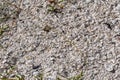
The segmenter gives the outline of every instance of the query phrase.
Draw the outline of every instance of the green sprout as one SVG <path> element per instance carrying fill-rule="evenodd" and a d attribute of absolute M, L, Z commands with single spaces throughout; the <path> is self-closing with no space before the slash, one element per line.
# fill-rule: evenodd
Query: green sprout
<path fill-rule="evenodd" d="M 45 76 L 41 73 L 38 75 L 34 77 L 38 80 L 43 80 L 43 76 Z"/>
<path fill-rule="evenodd" d="M 48 6 L 48 11 L 54 11 L 55 10 L 55 6 L 49 5 Z"/>
<path fill-rule="evenodd" d="M 83 72 L 82 72 L 78 75 L 68 79 L 69 80 L 83 80 Z"/>
<path fill-rule="evenodd" d="M 48 3 L 47 8 L 48 12 L 61 13 L 61 9 L 62 10 L 64 6 L 62 2 L 65 0 L 57 0 L 55 1 L 53 0 L 52 3 L 48 0 L 49 1 L 49 5 Z"/>
<path fill-rule="evenodd" d="M 14 79 L 19 80 L 25 80 L 23 75 L 18 75 L 14 76 L 17 78 Z"/>
<path fill-rule="evenodd" d="M 4 25 L 0 27 L 0 35 L 2 35 L 8 28 L 8 26 L 6 25 Z"/>

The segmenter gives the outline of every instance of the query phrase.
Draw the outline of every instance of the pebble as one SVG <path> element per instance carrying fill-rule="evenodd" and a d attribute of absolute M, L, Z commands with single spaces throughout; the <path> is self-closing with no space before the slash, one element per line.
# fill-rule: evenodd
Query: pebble
<path fill-rule="evenodd" d="M 33 67 L 33 69 L 37 69 L 41 66 L 39 65 L 33 65 L 32 69 Z"/>
<path fill-rule="evenodd" d="M 93 1 L 94 0 L 86 0 L 86 3 L 89 3 Z"/>
<path fill-rule="evenodd" d="M 3 60 L 2 62 L 4 65 L 7 61 L 8 60 Z"/>
<path fill-rule="evenodd" d="M 114 68 L 115 64 L 113 62 L 109 61 L 105 63 L 104 66 L 105 69 L 110 72 L 114 70 Z"/>
<path fill-rule="evenodd" d="M 120 12 L 120 5 L 119 3 L 115 9 Z"/>
<path fill-rule="evenodd" d="M 19 62 L 20 64 L 24 64 L 25 62 L 25 60 L 24 59 L 20 59 Z"/>
<path fill-rule="evenodd" d="M 40 74 L 38 73 L 40 72 L 36 71 L 34 73 L 33 71 L 33 76 L 36 76 Z"/>

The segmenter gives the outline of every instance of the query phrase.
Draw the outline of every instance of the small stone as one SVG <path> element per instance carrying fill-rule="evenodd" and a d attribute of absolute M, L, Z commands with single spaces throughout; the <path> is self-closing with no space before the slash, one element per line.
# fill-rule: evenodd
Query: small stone
<path fill-rule="evenodd" d="M 10 78 L 14 78 L 15 76 L 15 74 L 11 74 L 10 77 Z"/>
<path fill-rule="evenodd" d="M 33 71 L 33 76 L 36 76 L 40 74 L 38 73 L 40 72 L 36 71 L 34 73 Z"/>
<path fill-rule="evenodd" d="M 91 61 L 95 60 L 95 58 L 93 57 L 89 57 L 90 62 Z"/>
<path fill-rule="evenodd" d="M 114 68 L 111 72 L 110 70 L 111 73 L 115 73 L 115 69 Z"/>
<path fill-rule="evenodd" d="M 120 11 L 120 5 L 119 3 L 115 9 L 119 11 Z"/>
<path fill-rule="evenodd" d="M 24 64 L 25 62 L 25 60 L 24 59 L 20 59 L 19 62 L 20 64 Z"/>
<path fill-rule="evenodd" d="M 39 65 L 35 66 L 34 64 L 32 68 L 35 69 L 37 69 L 41 66 Z"/>
<path fill-rule="evenodd" d="M 114 69 L 115 64 L 111 62 L 108 62 L 104 64 L 105 69 L 110 72 L 112 72 Z"/>
<path fill-rule="evenodd" d="M 8 60 L 3 60 L 2 62 L 4 65 L 7 61 Z"/>
<path fill-rule="evenodd" d="M 47 77 L 49 78 L 44 79 L 47 80 L 54 80 L 54 79 Z"/>
<path fill-rule="evenodd" d="M 111 31 L 112 29 L 112 27 L 110 23 L 104 23 Z"/>
<path fill-rule="evenodd" d="M 54 0 L 48 0 L 48 2 L 53 3 L 56 1 Z"/>
<path fill-rule="evenodd" d="M 51 29 L 51 27 L 47 25 L 46 25 L 43 30 L 46 32 L 49 32 Z"/>
<path fill-rule="evenodd" d="M 86 3 L 89 3 L 93 1 L 94 0 L 86 0 Z"/>

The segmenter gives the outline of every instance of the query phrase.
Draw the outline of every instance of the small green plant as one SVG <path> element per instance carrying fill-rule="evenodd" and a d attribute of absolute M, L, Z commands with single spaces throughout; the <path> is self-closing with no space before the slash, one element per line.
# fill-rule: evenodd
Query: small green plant
<path fill-rule="evenodd" d="M 2 25 L 4 26 L 0 26 L 0 37 L 8 28 L 8 26 L 6 25 Z"/>
<path fill-rule="evenodd" d="M 15 79 L 18 80 L 25 80 L 24 77 L 24 75 L 15 75 Z"/>
<path fill-rule="evenodd" d="M 47 6 L 48 13 L 49 12 L 61 13 L 61 12 L 64 7 L 65 6 L 61 3 L 65 1 L 63 0 L 48 0 L 49 4 Z"/>
<path fill-rule="evenodd" d="M 0 18 L 0 22 L 4 22 L 8 20 L 10 17 L 10 16 L 5 14 L 1 17 Z"/>
<path fill-rule="evenodd" d="M 82 72 L 76 76 L 68 78 L 63 77 L 59 75 L 58 75 L 56 80 L 83 80 L 83 72 Z"/>
<path fill-rule="evenodd" d="M 61 80 L 58 76 L 57 80 Z"/>
<path fill-rule="evenodd" d="M 2 46 L 4 45 L 0 44 L 0 49 L 4 47 Z"/>
<path fill-rule="evenodd" d="M 51 27 L 48 25 L 47 25 L 42 29 L 46 32 L 48 32 L 53 28 Z"/>
<path fill-rule="evenodd" d="M 41 73 L 38 75 L 34 77 L 38 80 L 43 80 L 43 76 L 45 76 Z"/>
<path fill-rule="evenodd" d="M 83 80 L 83 72 L 82 72 L 78 75 L 68 79 L 69 80 Z"/>

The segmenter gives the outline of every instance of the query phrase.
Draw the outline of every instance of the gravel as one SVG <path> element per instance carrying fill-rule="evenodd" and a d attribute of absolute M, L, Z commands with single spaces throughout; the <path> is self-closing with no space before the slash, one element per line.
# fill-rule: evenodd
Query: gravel
<path fill-rule="evenodd" d="M 0 22 L 0 26 L 5 25 L 9 26 L 9 30 L 5 31 L 0 37 L 0 45 L 3 45 L 0 49 L 0 74 L 4 75 L 3 72 L 9 70 L 10 66 L 15 66 L 15 74 L 24 75 L 26 80 L 36 80 L 34 76 L 39 76 L 39 74 L 43 74 L 44 80 L 56 80 L 58 75 L 63 79 L 71 78 L 83 72 L 83 77 L 82 75 L 83 80 L 120 80 L 120 0 L 64 0 L 59 4 L 59 6 L 46 0 L 7 0 L 13 4 L 17 5 L 21 10 L 18 17 L 14 15 L 4 22 Z M 48 9 L 49 5 L 54 5 L 54 9 L 50 11 Z M 15 6 L 11 6 L 9 10 L 16 10 Z M 5 0 L 0 0 L 0 3 L 4 2 Z M 16 17 L 14 20 L 14 16 Z M 14 74 L 8 75 L 10 76 Z M 0 17 L 1 19 L 1 14 Z"/>

